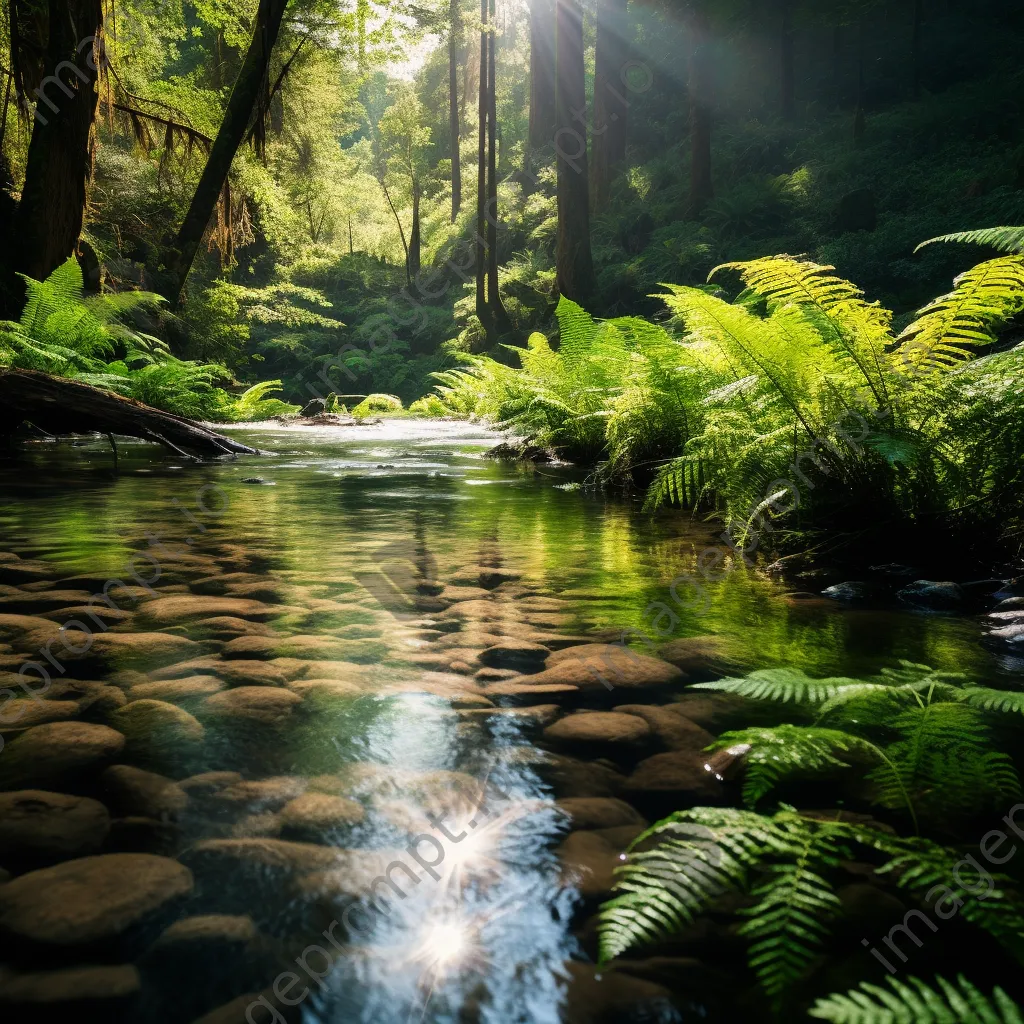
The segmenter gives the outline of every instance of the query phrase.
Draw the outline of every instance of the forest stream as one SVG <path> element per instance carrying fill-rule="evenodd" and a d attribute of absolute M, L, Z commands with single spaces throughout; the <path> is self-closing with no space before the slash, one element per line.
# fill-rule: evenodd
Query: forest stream
<path fill-rule="evenodd" d="M 35 444 L 0 468 L 0 663 L 5 686 L 39 691 L 5 710 L 0 768 L 0 866 L 15 878 L 0 888 L 7 1002 L 64 1018 L 164 1022 L 516 1022 L 757 1019 L 759 997 L 720 917 L 670 947 L 638 952 L 616 972 L 598 971 L 595 916 L 629 843 L 661 816 L 696 805 L 739 805 L 726 760 L 702 752 L 720 732 L 749 725 L 751 701 L 685 689 L 692 682 L 788 665 L 816 676 L 867 677 L 905 660 L 1003 686 L 1013 666 L 982 644 L 982 619 L 918 611 L 887 598 L 855 605 L 820 596 L 821 582 L 799 588 L 733 559 L 698 577 L 700 553 L 718 542 L 713 522 L 642 512 L 640 502 L 581 489 L 579 469 L 494 462 L 484 457 L 496 435 L 470 423 L 388 420 L 349 427 L 239 426 L 230 435 L 262 450 L 258 457 L 191 464 L 153 446 L 119 440 L 117 468 L 106 440 Z M 839 815 L 849 790 L 812 780 L 812 805 Z M 887 930 L 884 901 L 855 939 Z"/>

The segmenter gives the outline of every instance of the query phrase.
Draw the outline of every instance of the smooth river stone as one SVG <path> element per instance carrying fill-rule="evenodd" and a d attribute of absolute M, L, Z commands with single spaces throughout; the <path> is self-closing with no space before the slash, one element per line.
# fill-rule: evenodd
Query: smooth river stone
<path fill-rule="evenodd" d="M 148 761 L 176 760 L 178 755 L 191 753 L 204 739 L 204 729 L 200 722 L 185 710 L 167 702 L 149 699 L 131 701 L 110 717 L 111 724 L 124 734 L 127 742 L 124 756 L 131 760 Z"/>
<path fill-rule="evenodd" d="M 171 663 L 195 657 L 209 648 L 181 636 L 165 633 L 127 632 L 123 633 L 84 631 L 75 628 L 63 630 L 61 624 L 40 619 L 47 627 L 22 636 L 21 645 L 35 651 L 47 648 L 60 663 L 102 664 L 108 670 L 127 668 L 142 668 Z"/>
<path fill-rule="evenodd" d="M 206 619 L 202 619 L 192 625 L 192 633 L 222 640 L 231 640 L 241 636 L 272 636 L 276 634 L 273 627 L 267 624 L 254 622 L 234 616 L 215 616 Z"/>
<path fill-rule="evenodd" d="M 210 803 L 224 807 L 249 812 L 279 809 L 302 795 L 308 786 L 307 780 L 294 776 L 279 776 L 258 780 L 241 780 L 221 789 L 210 796 Z"/>
<path fill-rule="evenodd" d="M 188 795 L 173 780 L 158 774 L 127 765 L 115 765 L 106 769 L 100 776 L 100 784 L 103 788 L 106 802 L 115 813 L 122 816 L 140 816 L 160 820 L 175 819 L 185 810 L 189 801 Z"/>
<path fill-rule="evenodd" d="M 25 638 L 40 632 L 49 632 L 57 628 L 53 622 L 43 617 L 8 612 L 0 614 L 0 640 L 9 641 L 20 646 Z M 34 653 L 32 648 L 26 646 L 26 651 Z"/>
<path fill-rule="evenodd" d="M 521 575 L 511 570 L 498 567 L 480 566 L 465 566 L 455 571 L 449 579 L 450 584 L 456 585 L 477 586 L 489 590 L 493 589 L 503 583 L 519 580 Z"/>
<path fill-rule="evenodd" d="M 618 798 L 569 798 L 557 800 L 556 806 L 569 817 L 574 830 L 588 830 L 614 828 L 626 826 L 646 826 L 646 820 L 630 805 Z"/>
<path fill-rule="evenodd" d="M 35 726 L 52 722 L 73 720 L 79 716 L 80 710 L 78 703 L 74 701 L 47 700 L 35 698 L 21 698 L 0 703 L 0 734 L 8 735 Z"/>
<path fill-rule="evenodd" d="M 154 625 L 165 626 L 194 619 L 200 619 L 218 616 L 229 616 L 258 621 L 264 621 L 300 610 L 279 605 L 270 605 L 256 600 L 228 597 L 209 597 L 194 595 L 175 595 L 170 597 L 158 598 L 145 604 L 138 614 Z"/>
<path fill-rule="evenodd" d="M 295 707 L 302 704 L 302 696 L 282 688 L 243 686 L 208 697 L 200 710 L 200 715 L 228 722 L 251 722 L 266 725 L 278 725 L 287 721 Z"/>
<path fill-rule="evenodd" d="M 674 751 L 655 755 L 639 762 L 623 788 L 622 795 L 643 810 L 651 812 L 651 816 L 661 816 L 661 812 L 670 813 L 670 809 L 686 809 L 693 806 L 722 804 L 725 800 L 727 791 L 713 773 L 705 767 L 707 759 L 703 754 L 686 751 Z"/>
<path fill-rule="evenodd" d="M 342 797 L 318 793 L 305 793 L 286 804 L 280 811 L 281 822 L 286 829 L 303 832 L 320 833 L 360 823 L 365 817 L 365 811 L 361 804 Z"/>
<path fill-rule="evenodd" d="M 143 682 L 129 688 L 126 695 L 128 700 L 152 699 L 176 704 L 196 701 L 226 689 L 226 683 L 212 675 L 194 675 L 179 679 Z"/>
<path fill-rule="evenodd" d="M 658 648 L 658 656 L 679 668 L 692 681 L 708 681 L 742 672 L 742 666 L 737 659 L 738 645 L 733 638 L 716 635 L 707 635 L 672 640 Z"/>
<path fill-rule="evenodd" d="M 646 721 L 661 744 L 668 750 L 685 750 L 700 754 L 715 740 L 715 736 L 682 714 L 658 706 L 636 705 L 622 705 L 613 709 L 613 711 L 636 716 Z"/>
<path fill-rule="evenodd" d="M 650 739 L 653 734 L 650 725 L 640 717 L 612 712 L 598 712 L 584 711 L 566 716 L 544 731 L 543 738 L 548 742 L 562 747 L 617 746 L 623 745 L 634 746 Z"/>
<path fill-rule="evenodd" d="M 85 857 L 23 875 L 0 887 L 0 933 L 17 942 L 25 941 L 51 947 L 76 947 L 110 942 L 151 919 L 178 899 L 188 895 L 193 889 L 193 876 L 185 866 L 171 859 L 147 854 L 124 853 Z"/>
<path fill-rule="evenodd" d="M 10 968 L 0 969 L 0 1015 L 5 1019 L 30 1019 L 36 1024 L 117 1024 L 130 1021 L 136 1009 L 141 987 L 140 973 L 132 964 L 80 966 L 51 970 L 20 972 Z"/>
<path fill-rule="evenodd" d="M 110 816 L 105 806 L 96 800 L 40 790 L 20 790 L 0 794 L 0 863 L 13 867 L 23 865 L 36 867 L 99 852 L 110 828 Z"/>
<path fill-rule="evenodd" d="M 83 590 L 49 590 L 36 593 L 21 591 L 16 594 L 0 596 L 0 614 L 11 612 L 16 614 L 31 615 L 88 604 L 92 594 Z"/>
<path fill-rule="evenodd" d="M 8 743 L 0 754 L 0 788 L 11 789 L 45 785 L 65 781 L 77 783 L 83 774 L 99 770 L 117 757 L 125 747 L 125 736 L 106 726 L 74 721 L 35 726 L 18 735 Z"/>
<path fill-rule="evenodd" d="M 243 572 L 234 572 L 204 577 L 189 583 L 189 589 L 195 594 L 205 596 L 222 596 L 227 594 L 229 587 L 241 584 L 251 584 L 264 582 L 266 578 L 258 574 Z"/>
<path fill-rule="evenodd" d="M 551 653 L 547 647 L 527 641 L 509 638 L 491 646 L 479 653 L 478 658 L 483 665 L 492 668 L 511 668 L 526 671 L 535 671 L 541 668 Z"/>
<path fill-rule="evenodd" d="M 596 833 L 587 831 L 577 831 L 571 833 L 557 849 L 563 863 L 563 878 L 567 884 L 575 885 L 584 899 L 603 899 L 610 893 L 615 881 L 615 869 L 622 864 L 620 857 L 623 849 Z"/>
<path fill-rule="evenodd" d="M 524 678 L 523 682 L 531 682 L 537 684 L 563 683 L 591 690 L 637 689 L 661 687 L 681 682 L 684 678 L 682 671 L 669 663 L 614 644 L 596 644 L 568 648 L 550 655 L 542 672 Z"/>

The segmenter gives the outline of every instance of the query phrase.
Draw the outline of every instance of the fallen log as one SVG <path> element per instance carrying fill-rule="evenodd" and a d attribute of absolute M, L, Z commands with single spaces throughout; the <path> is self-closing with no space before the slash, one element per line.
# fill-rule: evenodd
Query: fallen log
<path fill-rule="evenodd" d="M 27 422 L 53 435 L 79 434 L 96 432 L 109 435 L 124 435 L 158 443 L 179 455 L 187 457 L 258 454 L 257 450 L 209 429 L 194 421 L 158 410 L 136 401 L 76 381 L 27 370 L 0 368 L 0 436 L 11 435 L 23 423 Z"/>

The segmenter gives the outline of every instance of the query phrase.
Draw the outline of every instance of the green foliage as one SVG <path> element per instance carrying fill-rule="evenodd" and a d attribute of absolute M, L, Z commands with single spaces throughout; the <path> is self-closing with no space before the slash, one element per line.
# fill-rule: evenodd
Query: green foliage
<path fill-rule="evenodd" d="M 892 874 L 898 885 L 930 899 L 960 899 L 964 917 L 1003 941 L 1012 941 L 1024 923 L 1019 899 L 994 886 L 1006 880 L 995 878 L 985 899 L 965 900 L 978 879 L 965 872 L 962 887 L 948 885 L 960 852 L 923 839 L 902 839 L 884 831 L 847 822 L 805 817 L 786 806 L 770 817 L 737 809 L 700 808 L 676 813 L 658 823 L 635 840 L 617 873 L 616 896 L 602 907 L 600 917 L 601 963 L 607 963 L 633 947 L 674 936 L 729 889 L 749 894 L 754 903 L 740 912 L 747 918 L 740 932 L 752 940 L 748 952 L 750 965 L 777 1012 L 781 1010 L 787 993 L 805 974 L 841 909 L 830 879 L 841 862 L 871 851 L 887 858 L 880 872 Z"/>
<path fill-rule="evenodd" d="M 839 1024 L 1024 1024 L 1020 1008 L 998 986 L 988 998 L 959 974 L 953 983 L 940 976 L 936 977 L 934 986 L 930 986 L 920 979 L 912 976 L 905 982 L 893 977 L 885 978 L 889 988 L 866 982 L 844 994 L 834 994 L 819 1000 L 809 1012 L 811 1017 Z"/>
<path fill-rule="evenodd" d="M 85 296 L 79 263 L 72 257 L 41 283 L 26 277 L 27 300 L 19 321 L 0 324 L 0 365 L 37 370 L 79 380 L 188 418 L 234 421 L 261 419 L 291 411 L 296 408 L 266 397 L 268 392 L 281 386 L 278 380 L 255 385 L 236 400 L 216 384 L 231 379 L 230 373 L 220 365 L 179 360 L 170 354 L 164 341 L 131 327 L 128 319 L 154 312 L 164 300 L 148 292 L 124 292 Z"/>
<path fill-rule="evenodd" d="M 1015 254 L 1024 253 L 1024 227 L 1003 227 L 966 231 L 948 234 L 929 239 L 921 243 L 917 248 L 919 250 L 927 246 L 938 243 L 978 244 Z"/>
<path fill-rule="evenodd" d="M 939 673 L 926 666 L 902 661 L 898 668 L 883 671 L 875 680 L 833 679 L 813 680 L 792 669 L 761 670 L 745 678 L 697 684 L 692 688 L 728 692 L 754 699 L 805 704 L 818 713 L 816 725 L 750 729 L 722 734 L 711 750 L 743 751 L 747 768 L 743 799 L 752 807 L 785 777 L 848 766 L 838 755 L 851 753 L 872 766 L 865 779 L 873 786 L 875 803 L 890 809 L 907 808 L 916 823 L 919 815 L 944 821 L 986 807 L 998 808 L 1021 793 L 1019 779 L 1008 755 L 991 749 L 993 740 L 988 720 L 991 714 L 1019 714 L 1024 703 L 1021 695 L 969 685 L 965 677 L 955 673 Z"/>
<path fill-rule="evenodd" d="M 400 399 L 392 395 L 375 393 L 368 396 L 352 409 L 351 414 L 357 418 L 363 418 L 369 415 L 401 412 L 403 407 Z"/>

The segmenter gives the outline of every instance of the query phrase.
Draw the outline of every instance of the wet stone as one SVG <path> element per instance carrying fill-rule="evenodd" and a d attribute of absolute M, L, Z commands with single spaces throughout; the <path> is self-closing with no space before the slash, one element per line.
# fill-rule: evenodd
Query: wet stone
<path fill-rule="evenodd" d="M 105 806 L 94 799 L 38 790 L 22 790 L 0 794 L 0 863 L 12 867 L 37 867 L 99 852 L 110 830 L 110 817 Z"/>
<path fill-rule="evenodd" d="M 115 765 L 106 769 L 99 778 L 108 805 L 113 812 L 121 816 L 139 816 L 161 820 L 177 818 L 188 806 L 188 795 L 172 780 L 158 774 L 127 765 Z"/>
<path fill-rule="evenodd" d="M 111 944 L 151 921 L 193 890 L 193 879 L 188 869 L 174 860 L 145 854 L 109 854 L 81 858 L 25 874 L 0 887 L 0 934 L 9 942 L 30 944 L 57 950 Z M 18 954 L 28 951 L 22 946 Z"/>
<path fill-rule="evenodd" d="M 79 966 L 53 970 L 19 971 L 12 968 L 0 968 L 0 1014 L 6 1019 L 30 1019 L 41 1024 L 116 1024 L 129 1021 L 136 1012 L 141 986 L 140 974 L 132 964 Z"/>
<path fill-rule="evenodd" d="M 83 774 L 98 772 L 121 753 L 125 745 L 125 737 L 119 732 L 105 726 L 73 721 L 52 723 L 33 727 L 18 735 L 6 745 L 0 756 L 0 788 L 15 788 L 50 784 L 69 779 L 77 781 Z"/>

